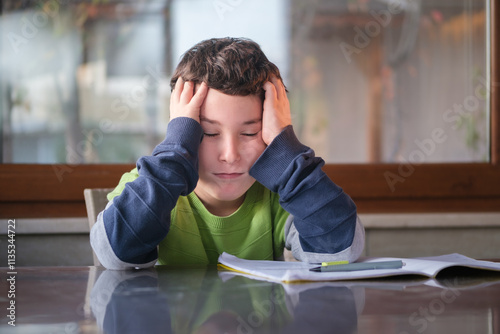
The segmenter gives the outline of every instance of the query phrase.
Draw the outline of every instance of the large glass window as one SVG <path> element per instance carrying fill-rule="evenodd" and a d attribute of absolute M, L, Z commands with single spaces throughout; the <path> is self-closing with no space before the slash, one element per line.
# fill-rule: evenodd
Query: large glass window
<path fill-rule="evenodd" d="M 321 1 L 315 6 L 296 0 L 292 6 L 293 17 L 292 22 L 292 98 L 300 136 L 331 162 L 441 162 L 488 161 L 489 157 L 489 91 L 488 8 L 484 0 L 444 1 L 418 0 L 370 1 Z"/>
<path fill-rule="evenodd" d="M 2 18 L 2 117 L 2 160 L 6 163 L 101 163 L 132 162 L 157 142 L 160 126 L 166 123 L 165 106 L 168 91 L 165 87 L 168 44 L 168 10 L 162 2 L 145 3 L 96 1 L 82 2 L 52 1 L 34 1 L 31 6 L 19 1 L 4 2 Z"/>
<path fill-rule="evenodd" d="M 2 1 L 0 58 L 1 140 L 1 159 L 2 163 L 71 164 L 104 163 L 132 163 L 142 155 L 148 154 L 163 137 L 169 117 L 168 110 L 170 91 L 168 84 L 172 70 L 185 50 L 200 40 L 211 37 L 242 36 L 251 38 L 260 44 L 269 57 L 281 70 L 289 91 L 295 129 L 301 140 L 312 147 L 329 163 L 373 163 L 482 162 L 489 161 L 489 18 L 487 1 L 483 0 L 354 0 L 305 2 L 297 0 L 208 1 L 196 0 L 154 1 L 47 1 Z"/>

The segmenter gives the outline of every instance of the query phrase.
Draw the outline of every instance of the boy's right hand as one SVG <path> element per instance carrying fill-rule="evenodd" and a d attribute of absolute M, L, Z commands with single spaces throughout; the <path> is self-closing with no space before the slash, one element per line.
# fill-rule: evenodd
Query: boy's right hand
<path fill-rule="evenodd" d="M 188 117 L 193 119 L 200 123 L 200 110 L 208 91 L 208 86 L 203 81 L 195 90 L 195 84 L 189 81 L 185 82 L 181 77 L 179 77 L 172 92 L 170 102 L 170 120 L 171 120 L 177 117 Z"/>

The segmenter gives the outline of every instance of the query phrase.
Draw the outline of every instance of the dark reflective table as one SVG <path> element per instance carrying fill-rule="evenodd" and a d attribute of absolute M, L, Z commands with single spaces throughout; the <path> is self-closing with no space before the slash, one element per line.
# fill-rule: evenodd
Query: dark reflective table
<path fill-rule="evenodd" d="M 219 270 L 215 266 L 203 267 L 159 267 L 149 270 L 125 271 L 111 271 L 96 267 L 18 268 L 13 276 L 6 268 L 0 269 L 1 279 L 0 303 L 3 314 L 0 323 L 0 333 L 258 333 L 500 333 L 500 276 L 480 274 L 464 276 L 449 275 L 439 280 L 432 280 L 410 277 L 396 279 L 292 284 L 280 284 L 250 278 Z"/>

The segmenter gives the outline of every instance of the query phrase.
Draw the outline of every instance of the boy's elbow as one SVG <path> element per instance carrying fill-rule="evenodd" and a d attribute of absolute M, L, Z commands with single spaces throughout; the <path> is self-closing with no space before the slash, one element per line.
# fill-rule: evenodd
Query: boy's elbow
<path fill-rule="evenodd" d="M 356 223 L 354 235 L 353 240 L 350 247 L 351 249 L 351 255 L 349 259 L 346 259 L 350 262 L 353 262 L 357 260 L 361 255 L 363 252 L 365 244 L 365 230 L 359 217 L 359 216 L 356 215 Z"/>
<path fill-rule="evenodd" d="M 291 220 L 285 230 L 287 244 L 287 248 L 291 249 L 294 256 L 297 260 L 308 262 L 350 261 L 348 262 L 355 262 L 363 253 L 365 241 L 365 233 L 364 228 L 358 216 L 356 214 L 347 224 L 354 224 L 354 226 L 349 226 L 350 233 L 342 233 L 338 230 L 321 237 L 311 237 L 305 238 L 300 236 Z"/>
<path fill-rule="evenodd" d="M 90 232 L 90 242 L 92 249 L 99 261 L 101 265 L 107 269 L 114 270 L 124 270 L 138 268 L 149 268 L 154 266 L 156 262 L 156 259 L 145 263 L 130 263 L 120 260 L 113 249 L 108 238 L 105 228 L 102 216 L 104 216 L 100 213 L 96 222 Z"/>

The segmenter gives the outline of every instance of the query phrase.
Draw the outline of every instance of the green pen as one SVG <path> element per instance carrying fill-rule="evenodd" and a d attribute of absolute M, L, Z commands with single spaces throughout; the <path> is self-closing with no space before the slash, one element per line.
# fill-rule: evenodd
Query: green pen
<path fill-rule="evenodd" d="M 403 267 L 404 263 L 400 260 L 395 260 L 393 261 L 367 262 L 354 263 L 325 266 L 311 268 L 310 271 L 319 272 L 329 272 L 352 271 L 368 270 L 379 269 L 398 269 Z"/>
<path fill-rule="evenodd" d="M 323 266 L 336 265 L 345 264 L 349 264 L 349 261 L 335 261 L 331 262 L 322 262 L 321 265 Z"/>

